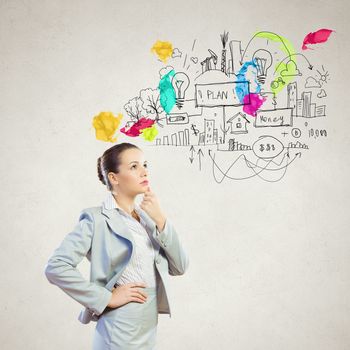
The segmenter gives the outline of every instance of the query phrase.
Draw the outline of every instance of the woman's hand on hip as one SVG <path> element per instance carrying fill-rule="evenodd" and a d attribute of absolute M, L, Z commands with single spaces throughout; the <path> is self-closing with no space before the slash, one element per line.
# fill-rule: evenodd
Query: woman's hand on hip
<path fill-rule="evenodd" d="M 116 308 L 128 303 L 132 301 L 142 303 L 147 300 L 147 294 L 142 290 L 137 287 L 146 287 L 146 284 L 142 282 L 134 282 L 118 286 L 116 289 L 115 286 L 112 290 L 112 294 L 110 302 L 107 306 L 111 308 Z"/>

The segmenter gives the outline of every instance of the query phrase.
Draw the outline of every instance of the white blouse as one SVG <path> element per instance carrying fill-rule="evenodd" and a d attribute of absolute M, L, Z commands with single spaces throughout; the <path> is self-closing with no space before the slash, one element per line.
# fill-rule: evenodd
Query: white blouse
<path fill-rule="evenodd" d="M 156 268 L 154 263 L 155 255 L 155 250 L 153 245 L 145 228 L 146 224 L 141 216 L 139 207 L 135 204 L 135 210 L 139 216 L 141 222 L 139 222 L 132 216 L 119 207 L 112 193 L 110 191 L 105 202 L 106 209 L 111 209 L 116 208 L 119 212 L 133 237 L 136 245 L 134 246 L 135 252 L 120 277 L 116 283 L 121 285 L 132 282 L 144 282 L 147 287 L 155 287 L 157 282 Z"/>

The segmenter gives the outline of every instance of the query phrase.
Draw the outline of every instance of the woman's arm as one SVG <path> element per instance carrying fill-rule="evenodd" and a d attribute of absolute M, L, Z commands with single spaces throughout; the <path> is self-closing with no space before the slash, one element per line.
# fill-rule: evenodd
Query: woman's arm
<path fill-rule="evenodd" d="M 174 276 L 175 275 L 180 275 L 184 274 L 187 269 L 189 265 L 189 258 L 180 241 L 177 233 L 173 225 L 167 217 L 165 220 L 165 225 L 159 224 L 159 226 L 164 226 L 162 231 L 159 231 L 157 223 L 156 229 L 153 236 L 157 241 L 163 249 L 168 259 L 169 265 L 169 274 Z"/>
<path fill-rule="evenodd" d="M 188 254 L 184 250 L 173 225 L 163 213 L 160 207 L 160 204 L 156 195 L 149 187 L 144 194 L 144 196 L 140 206 L 155 223 L 156 225 L 152 235 L 157 242 L 158 242 L 165 252 L 169 263 L 168 271 L 170 275 L 180 275 L 184 274 L 189 264 Z M 163 231 L 159 232 L 159 227 Z"/>
<path fill-rule="evenodd" d="M 55 250 L 45 266 L 45 274 L 50 283 L 56 285 L 71 297 L 84 306 L 88 308 L 98 315 L 102 313 L 109 302 L 113 293 L 105 288 L 94 283 L 90 282 L 85 279 L 77 268 L 77 265 L 81 262 L 88 252 L 90 248 L 94 229 L 94 220 L 92 215 L 84 210 L 80 213 L 79 222 L 71 232 L 64 238 L 59 247 Z"/>

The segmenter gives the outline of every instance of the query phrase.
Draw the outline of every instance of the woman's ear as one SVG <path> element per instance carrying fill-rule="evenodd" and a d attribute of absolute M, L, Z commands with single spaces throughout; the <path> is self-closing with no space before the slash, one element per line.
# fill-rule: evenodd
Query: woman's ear
<path fill-rule="evenodd" d="M 109 177 L 110 182 L 116 182 L 116 184 L 118 184 L 117 177 L 115 173 L 111 172 L 109 172 L 107 176 Z"/>

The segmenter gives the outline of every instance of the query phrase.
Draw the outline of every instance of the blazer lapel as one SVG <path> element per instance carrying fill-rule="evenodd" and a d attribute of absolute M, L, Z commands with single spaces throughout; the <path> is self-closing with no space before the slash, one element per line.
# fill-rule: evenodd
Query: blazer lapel
<path fill-rule="evenodd" d="M 103 205 L 102 207 L 102 212 L 106 217 L 106 221 L 108 225 L 111 229 L 114 234 L 119 235 L 128 240 L 134 245 L 135 243 L 131 233 L 130 233 L 128 228 L 123 219 L 116 209 L 106 209 Z"/>
<path fill-rule="evenodd" d="M 102 204 L 102 212 L 109 220 L 107 221 L 110 227 L 115 233 L 120 235 L 134 243 L 133 239 L 122 217 L 117 208 L 118 206 L 112 193 L 108 192 Z M 145 224 L 145 228 L 148 235 L 153 245 L 155 250 L 159 253 L 160 246 L 156 239 L 156 226 L 154 222 L 144 210 L 137 204 L 135 204 L 135 208 L 137 212 L 140 216 L 142 220 Z"/>
<path fill-rule="evenodd" d="M 106 221 L 109 226 L 115 234 L 119 235 L 129 240 L 133 244 L 135 243 L 133 237 L 124 221 L 117 209 L 108 209 L 102 204 L 102 212 L 106 217 Z M 145 228 L 151 240 L 155 245 L 158 250 L 160 246 L 154 237 L 156 234 L 156 226 L 152 219 L 151 220 L 147 213 L 138 206 L 138 212 L 146 224 Z"/>
<path fill-rule="evenodd" d="M 131 259 L 134 253 L 134 249 L 133 248 L 135 244 L 134 240 L 122 218 L 117 210 L 113 210 L 107 209 L 102 205 L 102 214 L 105 215 L 107 224 L 111 230 L 114 235 L 120 236 L 128 240 L 131 244 L 132 254 L 130 258 Z M 120 275 L 118 273 L 113 275 L 111 279 L 108 282 L 105 287 L 111 291 L 112 290 Z"/>

